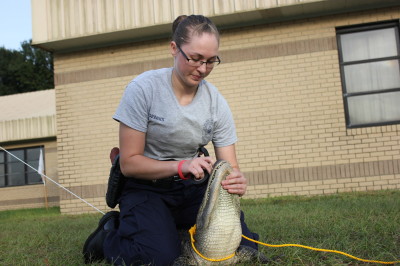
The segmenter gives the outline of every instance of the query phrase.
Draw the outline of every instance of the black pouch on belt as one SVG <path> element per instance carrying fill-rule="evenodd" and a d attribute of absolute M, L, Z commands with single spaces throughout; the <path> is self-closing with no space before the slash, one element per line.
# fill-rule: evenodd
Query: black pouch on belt
<path fill-rule="evenodd" d="M 115 158 L 111 168 L 109 177 L 108 181 L 108 185 L 106 195 L 106 201 L 107 205 L 111 208 L 115 208 L 118 203 L 119 203 L 119 199 L 122 193 L 122 191 L 126 181 L 126 177 L 122 174 L 120 167 L 119 160 L 119 153 Z"/>

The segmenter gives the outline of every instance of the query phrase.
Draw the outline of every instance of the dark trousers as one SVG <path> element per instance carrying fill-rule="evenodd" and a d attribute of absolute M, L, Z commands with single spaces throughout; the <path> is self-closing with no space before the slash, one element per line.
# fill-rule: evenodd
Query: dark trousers
<path fill-rule="evenodd" d="M 127 181 L 120 202 L 120 223 L 119 228 L 109 233 L 104 243 L 104 253 L 107 260 L 111 263 L 118 265 L 141 265 L 145 264 L 158 265 L 170 265 L 181 253 L 180 242 L 178 230 L 187 230 L 196 223 L 196 217 L 206 189 L 207 182 L 200 185 L 193 184 L 190 180 L 186 181 L 173 181 L 169 184 L 160 186 L 141 184 L 132 179 Z M 254 239 L 258 239 L 258 235 L 253 233 L 249 230 L 244 222 L 243 212 L 241 215 L 242 233 L 247 236 Z M 241 245 L 246 245 L 257 249 L 257 244 L 244 239 L 242 239 Z"/>

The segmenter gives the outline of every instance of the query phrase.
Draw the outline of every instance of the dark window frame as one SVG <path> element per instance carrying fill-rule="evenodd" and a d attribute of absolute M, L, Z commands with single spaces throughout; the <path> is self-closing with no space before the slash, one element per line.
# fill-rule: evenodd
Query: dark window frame
<path fill-rule="evenodd" d="M 400 65 L 400 20 L 392 20 L 390 21 L 385 21 L 341 27 L 336 28 L 337 43 L 338 49 L 340 72 L 344 107 L 346 124 L 346 128 L 358 128 L 389 125 L 400 124 L 400 119 L 388 121 L 357 124 L 352 124 L 350 119 L 348 98 L 353 97 L 362 96 L 364 95 L 381 94 L 393 92 L 400 92 L 400 88 L 380 89 L 368 91 L 348 93 L 346 88 L 346 84 L 344 68 L 345 66 L 352 65 L 390 60 L 398 60 Z M 397 56 L 384 57 L 364 60 L 360 60 L 344 62 L 343 59 L 341 40 L 341 35 L 343 34 L 356 33 L 381 29 L 386 29 L 388 28 L 396 28 L 395 32 L 397 52 Z"/>
<path fill-rule="evenodd" d="M 7 150 L 10 152 L 17 151 L 23 151 L 23 157 L 25 158 L 20 159 L 25 162 L 23 165 L 24 167 L 24 184 L 12 185 L 10 185 L 10 173 L 8 173 L 8 168 L 7 166 L 13 162 L 8 161 L 7 155 L 9 155 L 4 151 L 0 151 L 0 156 L 3 156 L 3 162 L 0 161 L 0 167 L 3 167 L 4 177 L 4 185 L 0 183 L 0 188 L 10 187 L 14 187 L 32 185 L 43 184 L 43 182 L 40 177 L 40 181 L 35 182 L 31 182 L 29 179 L 29 174 L 35 173 L 38 175 L 35 171 L 25 164 L 26 163 L 28 163 L 28 150 L 39 149 L 41 149 L 43 153 L 43 163 L 44 161 L 44 146 L 30 146 L 32 147 L 27 147 L 11 149 Z M 35 160 L 35 166 L 39 161 L 39 157 Z M 33 167 L 32 165 L 30 164 Z"/>

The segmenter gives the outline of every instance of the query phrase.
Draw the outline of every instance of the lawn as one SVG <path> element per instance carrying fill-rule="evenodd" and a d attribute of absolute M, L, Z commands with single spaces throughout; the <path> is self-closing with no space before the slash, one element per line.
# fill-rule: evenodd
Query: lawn
<path fill-rule="evenodd" d="M 363 259 L 385 261 L 400 261 L 400 191 L 376 191 L 365 193 L 347 193 L 325 196 L 303 197 L 281 197 L 252 200 L 242 200 L 242 208 L 245 213 L 248 226 L 260 235 L 260 241 L 270 244 L 298 244 L 310 246 L 317 248 L 341 251 Z M 96 228 L 100 214 L 62 215 L 57 207 L 47 209 L 37 209 L 6 211 L 0 211 L 0 265 L 83 265 L 81 252 L 83 244 L 89 234 Z M 275 248 L 262 246 L 260 248 L 266 255 L 274 260 L 270 265 L 360 265 L 364 263 L 340 254 L 314 251 L 298 247 L 285 247 Z"/>

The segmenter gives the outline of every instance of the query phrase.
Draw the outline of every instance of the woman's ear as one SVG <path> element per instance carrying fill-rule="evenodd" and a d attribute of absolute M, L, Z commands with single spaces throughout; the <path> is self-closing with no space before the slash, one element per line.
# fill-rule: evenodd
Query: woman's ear
<path fill-rule="evenodd" d="M 179 52 L 178 47 L 177 49 L 177 44 L 173 41 L 171 41 L 170 44 L 170 49 L 171 55 L 175 57 Z"/>

